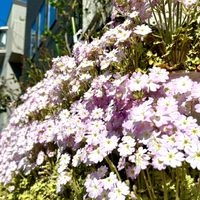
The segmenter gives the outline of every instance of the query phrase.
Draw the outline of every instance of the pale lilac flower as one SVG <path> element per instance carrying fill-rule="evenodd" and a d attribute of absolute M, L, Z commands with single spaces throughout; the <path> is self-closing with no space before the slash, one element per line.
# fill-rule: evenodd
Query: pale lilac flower
<path fill-rule="evenodd" d="M 150 100 L 146 101 L 138 106 L 137 107 L 133 107 L 130 112 L 130 117 L 133 122 L 145 121 L 149 121 L 151 122 L 150 118 L 152 117 L 154 112 L 153 111 L 152 106 L 151 108 L 151 104 L 153 100 L 152 99 L 148 99 Z"/>
<path fill-rule="evenodd" d="M 77 167 L 80 163 L 82 154 L 81 149 L 79 149 L 75 152 L 77 153 L 73 156 L 72 161 L 72 165 L 73 167 Z"/>
<path fill-rule="evenodd" d="M 80 80 L 89 80 L 91 77 L 91 75 L 86 73 L 87 74 L 81 74 L 80 76 Z"/>
<path fill-rule="evenodd" d="M 183 130 L 184 131 L 189 129 L 193 127 L 196 127 L 197 123 L 196 125 L 197 120 L 191 116 L 187 117 L 183 115 L 178 118 L 180 119 L 174 122 L 177 127 L 179 130 Z"/>
<path fill-rule="evenodd" d="M 16 170 L 17 169 L 17 165 L 15 161 L 12 161 L 9 166 L 9 169 L 11 172 Z"/>
<path fill-rule="evenodd" d="M 12 185 L 8 187 L 8 191 L 11 192 L 13 192 L 15 190 L 15 186 L 13 185 Z"/>
<path fill-rule="evenodd" d="M 133 166 L 129 166 L 126 168 L 126 172 L 127 176 L 133 180 L 135 179 L 135 170 Z"/>
<path fill-rule="evenodd" d="M 196 125 L 195 127 L 195 125 L 191 127 L 192 128 L 187 129 L 187 134 L 193 138 L 199 138 L 200 136 L 200 126 Z"/>
<path fill-rule="evenodd" d="M 116 44 L 126 41 L 131 35 L 132 31 L 126 30 L 122 29 L 124 28 L 119 28 L 121 29 L 118 29 L 117 38 L 117 42 L 114 44 L 118 45 Z"/>
<path fill-rule="evenodd" d="M 99 179 L 104 177 L 108 171 L 108 166 L 107 168 L 104 164 L 104 166 L 100 166 L 102 167 L 98 168 L 97 173 L 97 175 Z"/>
<path fill-rule="evenodd" d="M 60 159 L 60 163 L 58 164 L 60 164 L 57 171 L 59 172 L 57 173 L 61 173 L 66 169 L 70 162 L 70 158 L 69 154 L 65 153 L 66 154 L 62 154 Z"/>
<path fill-rule="evenodd" d="M 117 167 L 118 170 L 120 171 L 124 169 L 126 164 L 126 158 L 124 157 L 120 157 Z"/>
<path fill-rule="evenodd" d="M 193 81 L 187 76 L 182 76 L 184 77 L 177 78 L 172 80 L 173 88 L 173 90 L 177 91 L 175 92 L 181 94 L 188 92 L 191 92 L 193 85 Z"/>
<path fill-rule="evenodd" d="M 95 130 L 91 131 L 93 130 L 89 131 L 88 132 L 86 136 L 85 136 L 87 144 L 96 145 L 101 143 L 102 139 L 106 137 L 107 133 L 107 131 L 102 131 L 93 129 Z"/>

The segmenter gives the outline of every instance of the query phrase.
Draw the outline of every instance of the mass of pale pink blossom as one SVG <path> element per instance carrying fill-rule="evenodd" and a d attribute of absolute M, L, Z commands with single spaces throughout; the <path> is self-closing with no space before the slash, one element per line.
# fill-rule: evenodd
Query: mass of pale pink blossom
<path fill-rule="evenodd" d="M 146 22 L 152 15 L 149 9 L 150 5 L 145 1 L 130 0 L 127 5 L 116 4 L 116 9 L 120 12 L 124 12 L 126 18 L 121 24 L 114 21 L 110 24 L 110 28 L 99 38 L 95 39 L 91 42 L 79 42 L 74 45 L 72 57 L 64 56 L 53 59 L 52 69 L 46 72 L 45 78 L 26 92 L 21 98 L 23 103 L 15 109 L 6 128 L 0 134 L 0 182 L 7 184 L 11 182 L 12 178 L 20 173 L 27 175 L 33 170 L 45 163 L 46 158 L 56 158 L 56 162 L 59 166 L 57 170 L 59 175 L 56 187 L 57 193 L 61 193 L 65 185 L 69 183 L 72 178 L 69 168 L 77 168 L 82 164 L 86 166 L 95 166 L 96 170 L 87 175 L 84 185 L 86 190 L 85 199 L 91 198 L 96 199 L 125 200 L 127 196 L 134 198 L 134 195 L 120 173 L 134 181 L 142 171 L 150 167 L 156 170 L 164 170 L 168 167 L 175 168 L 187 163 L 191 168 L 200 170 L 200 129 L 199 121 L 200 106 L 200 83 L 193 81 L 187 76 L 171 79 L 167 70 L 152 66 L 147 73 L 137 72 L 124 73 L 112 72 L 112 67 L 126 60 L 126 50 L 133 44 L 133 40 L 143 41 L 145 36 L 153 32 Z M 188 7 L 193 5 L 196 1 L 181 1 Z M 110 162 L 114 156 L 115 170 L 111 167 Z M 156 5 L 158 1 L 152 1 L 152 5 Z M 139 17 L 140 24 L 135 23 Z M 116 17 L 114 12 L 112 18 Z M 194 116 L 199 117 L 197 120 Z"/>

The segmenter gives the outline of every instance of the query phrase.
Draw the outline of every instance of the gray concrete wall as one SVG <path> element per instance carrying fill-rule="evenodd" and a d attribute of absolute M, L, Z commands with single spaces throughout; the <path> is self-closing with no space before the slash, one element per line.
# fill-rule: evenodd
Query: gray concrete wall
<path fill-rule="evenodd" d="M 88 35 L 91 32 L 96 30 L 100 28 L 107 23 L 106 22 L 107 19 L 110 15 L 112 8 L 112 1 L 108 0 L 82 0 L 83 4 L 82 2 L 83 7 L 82 8 L 83 18 L 83 22 L 82 27 L 83 33 L 88 32 L 89 32 Z"/>
<path fill-rule="evenodd" d="M 0 73 L 0 76 L 4 77 L 7 81 L 6 84 L 10 91 L 12 91 L 12 96 L 11 96 L 13 100 L 20 94 L 20 87 L 19 83 L 11 66 L 11 62 L 19 64 L 18 63 L 22 62 L 22 58 L 23 57 L 19 56 L 24 54 L 24 41 L 25 27 L 26 11 L 26 7 L 24 4 L 20 3 L 14 1 L 10 13 L 7 24 L 8 28 L 7 35 L 7 39 L 6 50 L 4 59 L 2 69 Z M 9 108 L 8 107 L 7 112 L 1 113 L 0 114 L 0 129 L 4 126 L 5 126 L 8 120 L 11 109 Z"/>

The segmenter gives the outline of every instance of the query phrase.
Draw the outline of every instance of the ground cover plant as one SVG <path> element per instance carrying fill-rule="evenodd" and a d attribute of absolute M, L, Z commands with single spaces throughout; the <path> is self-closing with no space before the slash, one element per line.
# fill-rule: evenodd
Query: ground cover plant
<path fill-rule="evenodd" d="M 2 183 L 0 197 L 2 199 L 132 199 L 165 199 L 200 199 L 200 184 L 199 180 L 200 160 L 200 149 L 199 145 L 200 129 L 198 118 L 200 111 L 200 83 L 193 81 L 187 76 L 169 79 L 169 71 L 177 69 L 192 70 L 197 70 L 200 64 L 199 49 L 200 18 L 199 1 L 157 0 L 159 1 L 115 0 L 112 16 L 112 20 L 106 27 L 103 35 L 90 41 L 81 41 L 74 45 L 72 56 L 65 56 L 54 58 L 52 68 L 45 73 L 45 78 L 31 88 L 21 97 L 22 104 L 15 109 L 8 125 L 0 134 L 0 179 Z"/>

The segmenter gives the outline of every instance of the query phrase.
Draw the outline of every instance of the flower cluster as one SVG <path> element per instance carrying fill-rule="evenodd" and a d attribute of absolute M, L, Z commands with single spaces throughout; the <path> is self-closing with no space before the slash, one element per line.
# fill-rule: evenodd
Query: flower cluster
<path fill-rule="evenodd" d="M 98 176 L 97 177 L 94 175 L 88 175 L 88 176 L 85 183 L 86 190 L 87 188 L 88 197 L 98 199 L 109 199 L 113 200 L 117 199 L 121 200 L 125 200 L 126 196 L 130 193 L 129 188 L 125 183 L 118 180 L 116 175 L 112 172 L 111 172 L 108 177 L 104 178 L 102 178 Z"/>
<path fill-rule="evenodd" d="M 72 104 L 70 111 L 66 110 L 62 110 L 58 115 L 41 122 L 33 122 L 30 127 L 19 128 L 20 133 L 12 132 L 7 129 L 1 134 L 1 181 L 5 182 L 9 182 L 13 174 L 22 170 L 26 172 L 34 168 L 36 161 L 39 166 L 43 161 L 44 153 L 40 151 L 39 145 L 43 144 L 47 149 L 45 155 L 48 151 L 49 143 L 56 143 L 61 152 L 65 152 L 69 147 L 74 153 L 72 160 L 72 166 L 77 167 L 82 163 L 88 166 L 106 162 L 109 164 L 109 156 L 113 154 L 118 157 L 118 171 L 126 170 L 125 171 L 130 179 L 134 179 L 144 170 L 149 166 L 153 166 L 154 169 L 162 170 L 169 166 L 173 168 L 181 166 L 183 162 L 189 163 L 192 168 L 200 169 L 199 160 L 199 147 L 200 127 L 197 123 L 197 120 L 189 115 L 196 110 L 198 112 L 200 96 L 199 88 L 200 84 L 189 79 L 187 76 L 175 79 L 169 80 L 167 71 L 159 68 L 152 68 L 149 74 L 133 73 L 130 77 L 117 75 L 112 76 L 108 74 L 99 76 L 92 82 L 91 87 L 84 95 L 84 97 Z M 96 198 L 105 193 L 111 198 L 116 198 L 118 194 L 122 200 L 130 193 L 125 183 L 112 179 L 110 186 L 103 184 L 109 178 L 101 179 L 89 177 L 85 184 L 89 197 Z M 57 170 L 61 175 L 58 181 L 58 192 L 62 191 L 60 187 L 70 180 L 70 176 L 63 174 L 69 163 L 69 154 L 63 154 L 60 160 L 60 166 Z M 37 148 L 38 156 L 34 158 Z M 108 177 L 117 175 L 112 173 Z M 47 156 L 51 156 L 50 152 Z"/>
<path fill-rule="evenodd" d="M 158 32 L 162 28 L 161 35 L 166 37 L 164 42 L 168 42 L 170 33 L 166 28 L 170 27 L 170 23 L 158 24 L 152 30 L 151 16 L 155 21 L 157 16 L 155 12 L 159 1 L 145 1 L 129 0 L 123 2 L 116 0 L 115 4 L 117 9 L 125 14 L 125 18 L 121 24 L 117 20 L 110 23 L 111 28 L 104 33 L 101 38 L 95 39 L 91 42 L 80 42 L 75 44 L 72 57 L 64 56 L 53 59 L 52 69 L 46 72 L 44 79 L 26 92 L 21 98 L 23 102 L 13 113 L 7 127 L 0 133 L 0 182 L 7 184 L 11 182 L 13 177 L 20 173 L 27 175 L 33 170 L 44 164 L 48 158 L 57 157 L 58 171 L 57 193 L 62 193 L 64 186 L 72 182 L 72 171 L 82 166 L 91 167 L 92 171 L 86 172 L 86 179 L 84 184 L 86 193 L 84 198 L 103 199 L 126 199 L 126 197 L 134 198 L 135 192 L 131 191 L 135 184 L 134 180 L 143 172 L 150 167 L 154 170 L 163 171 L 168 167 L 175 168 L 179 167 L 186 163 L 192 168 L 200 170 L 200 149 L 199 145 L 200 131 L 199 121 L 194 116 L 199 118 L 200 106 L 200 83 L 194 82 L 187 76 L 171 79 L 168 72 L 164 69 L 153 67 L 149 69 L 148 73 L 134 72 L 143 64 L 147 64 L 147 60 L 140 62 L 143 54 L 137 49 L 148 47 L 146 36 L 154 37 L 152 33 L 155 28 Z M 174 9 L 181 5 L 187 10 L 195 7 L 195 1 L 176 1 Z M 166 22 L 170 22 L 167 17 L 161 14 L 161 22 L 166 17 Z M 163 43 L 159 40 L 158 45 Z"/>

